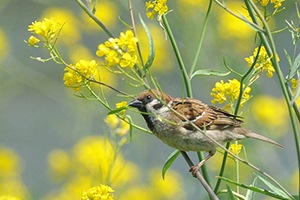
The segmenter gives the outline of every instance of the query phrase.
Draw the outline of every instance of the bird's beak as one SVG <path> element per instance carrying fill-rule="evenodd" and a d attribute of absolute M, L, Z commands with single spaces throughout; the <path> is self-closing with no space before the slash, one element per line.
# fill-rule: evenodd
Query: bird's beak
<path fill-rule="evenodd" d="M 135 107 L 136 108 L 140 108 L 144 106 L 142 102 L 143 101 L 137 100 L 139 99 L 135 99 L 129 103 L 128 106 Z"/>

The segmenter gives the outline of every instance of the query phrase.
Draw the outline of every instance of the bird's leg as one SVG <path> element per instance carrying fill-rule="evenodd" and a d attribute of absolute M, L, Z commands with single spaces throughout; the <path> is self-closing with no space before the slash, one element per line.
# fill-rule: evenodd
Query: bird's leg
<path fill-rule="evenodd" d="M 192 166 L 189 171 L 189 173 L 190 171 L 195 178 L 196 176 L 196 174 L 204 163 L 213 156 L 216 152 L 215 150 L 211 150 L 213 151 L 209 151 L 209 153 L 200 163 L 195 166 Z"/>

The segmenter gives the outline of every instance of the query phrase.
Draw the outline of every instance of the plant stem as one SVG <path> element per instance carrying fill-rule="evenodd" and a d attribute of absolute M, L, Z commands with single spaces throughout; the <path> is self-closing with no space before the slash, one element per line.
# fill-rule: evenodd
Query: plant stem
<path fill-rule="evenodd" d="M 297 152 L 298 162 L 298 169 L 300 169 L 300 148 L 298 135 L 298 131 L 297 122 L 296 122 L 291 103 L 291 99 L 289 97 L 288 91 L 285 85 L 284 77 L 278 62 L 276 50 L 272 34 L 268 26 L 266 21 L 252 0 L 244 0 L 247 7 L 249 13 L 252 19 L 255 24 L 259 25 L 259 22 L 257 18 L 258 17 L 261 21 L 265 30 L 265 34 L 262 33 L 264 32 L 258 32 L 260 38 L 265 48 L 268 53 L 269 57 L 273 57 L 272 58 L 271 60 L 274 67 L 283 93 L 287 104 L 291 121 L 294 134 Z M 292 195 L 287 192 L 277 181 L 273 180 L 275 184 L 279 187 L 288 195 L 293 199 L 294 199 Z M 299 182 L 300 180 L 300 172 L 299 174 Z M 300 194 L 300 188 L 299 190 L 299 196 Z"/>
<path fill-rule="evenodd" d="M 166 29 L 168 35 L 171 42 L 171 44 L 175 53 L 176 57 L 177 60 L 181 71 L 181 73 L 183 77 L 186 89 L 187 95 L 188 97 L 192 97 L 192 93 L 191 84 L 184 64 L 180 53 L 178 48 L 174 37 L 172 32 L 165 15 L 167 15 L 165 14 L 161 16 Z"/>
<path fill-rule="evenodd" d="M 193 73 L 197 63 L 200 53 L 204 38 L 206 32 L 206 28 L 208 23 L 208 19 L 211 9 L 213 0 L 210 0 L 209 3 L 205 18 L 204 23 L 203 25 L 201 34 L 198 46 L 196 53 L 196 55 L 194 59 L 193 63 L 191 67 L 189 77 L 191 77 Z"/>

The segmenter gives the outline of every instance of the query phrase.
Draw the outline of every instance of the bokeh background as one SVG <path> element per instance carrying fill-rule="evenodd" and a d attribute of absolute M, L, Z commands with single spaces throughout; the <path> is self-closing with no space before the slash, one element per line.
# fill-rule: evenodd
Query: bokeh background
<path fill-rule="evenodd" d="M 24 42 L 31 35 L 27 30 L 32 21 L 41 20 L 45 17 L 53 17 L 66 23 L 57 44 L 66 62 L 74 64 L 81 59 L 89 60 L 94 59 L 99 60 L 95 54 L 98 45 L 109 38 L 93 21 L 88 18 L 75 1 L 45 0 L 1 0 L 0 8 L 0 162 L 0 195 L 11 195 L 24 199 L 79 199 L 83 191 L 90 187 L 99 185 L 104 175 L 90 172 L 104 166 L 107 161 L 99 161 L 98 156 L 104 151 L 108 158 L 114 152 L 106 138 L 110 131 L 105 121 L 107 110 L 98 103 L 76 97 L 73 90 L 65 87 L 63 83 L 64 67 L 56 64 L 52 61 L 43 63 L 29 58 L 34 57 L 49 58 L 47 50 L 30 47 Z M 173 150 L 151 135 L 134 130 L 132 143 L 128 139 L 119 156 L 117 162 L 123 170 L 110 184 L 116 191 L 116 199 L 207 199 L 206 193 L 196 179 L 192 178 L 188 172 L 188 167 L 180 155 L 167 173 L 165 182 L 161 178 L 161 169 L 165 161 Z M 297 158 L 287 109 L 275 73 L 273 78 L 268 78 L 264 73 L 252 87 L 251 98 L 241 111 L 246 121 L 245 126 L 280 142 L 286 148 L 280 149 L 271 145 L 249 139 L 241 142 L 245 147 L 248 160 L 270 174 L 292 193 L 296 193 L 299 184 L 297 180 Z M 247 26 L 234 18 L 214 3 L 197 68 L 203 68 L 226 70 L 223 63 L 224 58 L 230 67 L 242 73 L 247 70 L 247 64 L 244 58 L 252 55 L 255 47 L 255 32 Z M 138 13 L 144 19 L 153 35 L 157 52 L 152 71 L 164 90 L 173 96 L 180 96 L 182 87 L 180 71 L 170 44 L 156 20 L 148 20 L 145 14 L 145 1 L 132 1 L 142 50 L 145 58 L 148 52 L 147 40 L 138 20 Z M 168 8 L 174 10 L 167 16 L 187 68 L 192 65 L 205 14 L 208 4 L 207 0 L 176 0 L 168 2 Z M 118 18 L 130 24 L 127 1 L 109 0 L 99 0 L 98 16 L 116 36 L 128 29 Z M 192 80 L 194 96 L 209 104 L 212 99 L 210 92 L 216 81 L 239 78 L 232 74 L 226 77 L 200 76 Z M 269 21 L 273 30 L 279 30 L 287 26 L 285 20 L 298 22 L 294 0 L 288 0 L 282 4 L 285 9 Z M 293 48 L 290 32 L 285 30 L 274 35 L 281 66 L 285 74 L 289 71 L 283 49 L 292 54 Z M 141 87 L 133 88 L 123 83 L 120 77 L 103 71 L 106 82 L 124 91 L 136 94 L 142 91 Z M 207 163 L 213 184 L 220 167 L 222 154 L 219 153 Z M 241 164 L 241 179 L 243 183 L 250 184 L 254 177 L 252 169 Z M 106 90 L 106 95 L 111 104 L 129 100 L 118 96 L 115 92 Z M 227 6 L 234 11 L 238 10 L 242 12 L 241 1 L 228 1 Z M 145 123 L 138 114 L 129 111 L 135 123 L 145 127 Z M 229 159 L 226 175 L 234 179 L 234 163 Z M 196 164 L 195 152 L 190 154 Z M 258 200 L 265 197 L 257 195 Z"/>

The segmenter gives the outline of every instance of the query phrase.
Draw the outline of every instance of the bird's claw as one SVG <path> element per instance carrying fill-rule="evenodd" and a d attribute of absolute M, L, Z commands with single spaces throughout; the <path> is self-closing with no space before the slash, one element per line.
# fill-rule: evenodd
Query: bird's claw
<path fill-rule="evenodd" d="M 189 171 L 190 172 L 192 173 L 193 177 L 197 178 L 196 177 L 196 175 L 199 170 L 200 169 L 196 166 L 192 166 Z"/>

